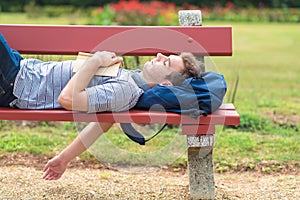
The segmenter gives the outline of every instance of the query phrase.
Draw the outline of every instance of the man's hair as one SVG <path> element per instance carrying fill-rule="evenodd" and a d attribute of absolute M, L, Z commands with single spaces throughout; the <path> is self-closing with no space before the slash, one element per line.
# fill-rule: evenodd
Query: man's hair
<path fill-rule="evenodd" d="M 182 58 L 184 65 L 184 70 L 182 74 L 185 78 L 191 78 L 189 77 L 197 78 L 201 76 L 202 71 L 200 66 L 200 62 L 198 61 L 197 60 L 193 54 L 185 52 L 184 52 L 180 54 L 181 59 Z"/>
<path fill-rule="evenodd" d="M 183 81 L 188 78 L 192 78 L 190 77 L 196 78 L 200 77 L 202 72 L 200 64 L 199 60 L 198 62 L 197 60 L 193 54 L 185 52 L 184 52 L 180 54 L 181 59 L 182 58 L 184 66 L 184 70 L 181 72 L 177 72 L 175 71 L 170 74 L 166 76 L 166 79 L 170 81 L 173 85 L 182 85 Z"/>

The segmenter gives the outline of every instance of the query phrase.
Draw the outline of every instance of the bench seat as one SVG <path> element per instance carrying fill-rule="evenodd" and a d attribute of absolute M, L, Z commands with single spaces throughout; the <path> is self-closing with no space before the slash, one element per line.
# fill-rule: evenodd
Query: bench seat
<path fill-rule="evenodd" d="M 0 108 L 0 120 L 21 120 L 44 121 L 65 121 L 88 122 L 96 121 L 103 122 L 132 123 L 155 123 L 162 124 L 166 123 L 171 124 L 184 124 L 186 128 L 182 130 L 184 134 L 206 134 L 205 131 L 198 133 L 194 131 L 190 132 L 185 132 L 192 129 L 192 125 L 209 125 L 239 125 L 239 115 L 234 108 L 233 104 L 223 104 L 216 112 L 207 116 L 208 117 L 201 116 L 196 119 L 192 118 L 187 115 L 181 115 L 176 113 L 153 111 L 135 110 L 131 110 L 127 112 L 119 112 L 113 113 L 109 112 L 93 114 L 86 114 L 88 113 L 70 111 L 61 109 L 62 110 L 25 110 L 6 108 Z M 203 126 L 203 131 L 204 129 L 208 126 Z"/>

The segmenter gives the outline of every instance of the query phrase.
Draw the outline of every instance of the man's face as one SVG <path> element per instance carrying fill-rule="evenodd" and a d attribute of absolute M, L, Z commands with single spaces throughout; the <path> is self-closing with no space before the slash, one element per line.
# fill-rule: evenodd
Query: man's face
<path fill-rule="evenodd" d="M 158 53 L 156 57 L 157 58 L 152 59 L 152 60 L 145 63 L 143 69 L 143 74 L 149 78 L 157 83 L 160 83 L 165 80 L 165 77 L 175 71 L 180 72 L 184 71 L 184 66 L 182 58 L 180 56 L 174 55 L 166 56 L 160 53 Z"/>

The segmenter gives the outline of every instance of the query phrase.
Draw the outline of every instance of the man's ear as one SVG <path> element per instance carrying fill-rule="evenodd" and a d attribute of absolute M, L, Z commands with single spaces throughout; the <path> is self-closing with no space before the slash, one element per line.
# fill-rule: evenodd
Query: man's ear
<path fill-rule="evenodd" d="M 173 84 L 168 80 L 166 80 L 164 81 L 158 85 L 167 86 L 173 86 Z"/>

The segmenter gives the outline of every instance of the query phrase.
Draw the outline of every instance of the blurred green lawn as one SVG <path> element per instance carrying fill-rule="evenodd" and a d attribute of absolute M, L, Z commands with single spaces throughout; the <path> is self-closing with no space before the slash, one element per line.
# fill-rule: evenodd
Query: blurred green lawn
<path fill-rule="evenodd" d="M 240 78 L 235 104 L 240 112 L 255 112 L 259 114 L 269 114 L 296 115 L 300 113 L 300 66 L 299 57 L 300 35 L 300 26 L 297 24 L 292 24 L 244 23 L 232 23 L 233 31 L 233 58 L 213 58 L 220 72 L 225 74 L 228 79 L 229 91 L 234 80 L 238 74 Z M 208 25 L 217 25 L 211 23 Z M 223 23 L 218 24 L 225 25 Z"/>

